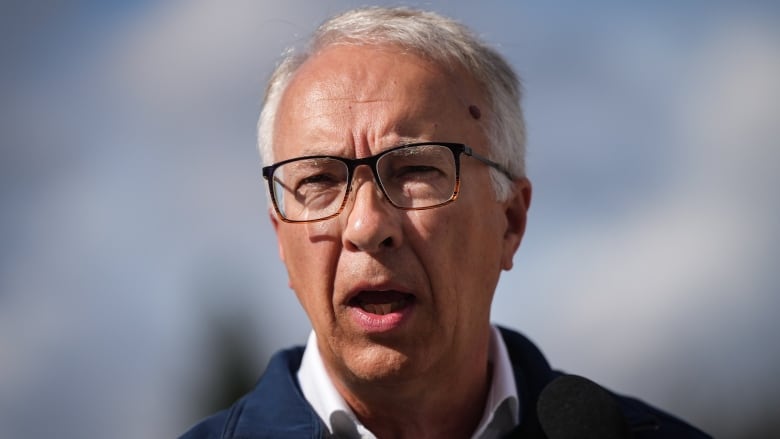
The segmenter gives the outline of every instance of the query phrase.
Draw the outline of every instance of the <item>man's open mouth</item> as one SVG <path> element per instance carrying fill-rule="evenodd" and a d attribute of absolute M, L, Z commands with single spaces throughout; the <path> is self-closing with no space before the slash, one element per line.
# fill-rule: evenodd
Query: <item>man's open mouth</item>
<path fill-rule="evenodd" d="M 395 291 L 362 291 L 350 300 L 349 305 L 351 306 L 358 307 L 367 313 L 379 315 L 386 315 L 400 310 L 410 305 L 415 300 L 413 295 Z"/>

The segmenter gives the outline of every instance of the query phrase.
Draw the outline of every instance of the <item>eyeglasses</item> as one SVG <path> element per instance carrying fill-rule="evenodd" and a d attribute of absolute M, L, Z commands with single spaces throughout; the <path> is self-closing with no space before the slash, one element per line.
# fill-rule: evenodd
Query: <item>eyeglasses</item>
<path fill-rule="evenodd" d="M 512 179 L 511 174 L 499 164 L 474 152 L 468 145 L 456 143 L 425 142 L 404 145 L 392 148 L 370 157 L 355 159 L 324 155 L 300 157 L 282 161 L 262 168 L 262 175 L 268 182 L 273 205 L 280 218 L 285 222 L 298 223 L 320 221 L 335 217 L 342 211 L 348 198 L 355 169 L 361 165 L 369 166 L 380 189 L 392 205 L 402 210 L 422 210 L 442 206 L 454 201 L 458 195 L 460 183 L 460 155 L 464 154 L 500 171 Z"/>

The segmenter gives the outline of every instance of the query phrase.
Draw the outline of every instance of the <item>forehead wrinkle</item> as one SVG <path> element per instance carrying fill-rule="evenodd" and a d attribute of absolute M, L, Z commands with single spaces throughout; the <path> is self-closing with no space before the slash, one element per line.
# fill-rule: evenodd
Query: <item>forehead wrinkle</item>
<path fill-rule="evenodd" d="M 408 103 L 401 109 L 393 107 L 394 103 L 392 99 L 376 99 L 358 100 L 351 98 L 318 97 L 322 94 L 317 91 L 313 100 L 303 99 L 295 112 L 296 118 L 301 121 L 307 121 L 308 130 L 307 135 L 314 139 L 334 139 L 334 135 L 348 139 L 354 136 L 371 135 L 373 146 L 381 148 L 428 140 L 437 140 L 430 137 L 438 124 L 436 117 L 438 113 L 436 106 L 430 103 L 430 99 L 423 98 L 412 103 Z M 385 104 L 389 105 L 375 110 L 360 107 Z M 324 102 L 331 103 L 343 103 L 340 105 L 316 105 Z M 358 132 L 354 132 L 357 126 L 364 127 Z M 371 117 L 377 114 L 382 114 L 385 116 Z M 328 145 L 334 147 L 338 145 Z"/>
<path fill-rule="evenodd" d="M 306 131 L 298 134 L 299 142 L 296 156 L 324 154 L 349 157 L 371 155 L 385 149 L 404 144 L 429 141 L 464 141 L 460 138 L 442 137 L 440 132 L 449 125 L 482 124 L 469 115 L 468 106 L 475 103 L 484 109 L 482 96 L 470 89 L 474 80 L 459 68 L 448 69 L 416 56 L 396 53 L 403 59 L 387 66 L 385 70 L 377 70 L 349 61 L 344 64 L 333 63 L 333 59 L 321 59 L 322 53 L 307 61 L 289 85 L 283 100 L 288 127 L 305 126 Z M 429 73 L 416 82 L 403 81 L 403 74 L 397 81 L 392 72 L 399 64 L 410 62 L 408 69 L 420 69 Z M 454 108 L 441 108 L 441 95 L 449 95 L 451 99 L 447 105 Z M 397 96 L 414 96 L 402 102 L 402 108 Z"/>

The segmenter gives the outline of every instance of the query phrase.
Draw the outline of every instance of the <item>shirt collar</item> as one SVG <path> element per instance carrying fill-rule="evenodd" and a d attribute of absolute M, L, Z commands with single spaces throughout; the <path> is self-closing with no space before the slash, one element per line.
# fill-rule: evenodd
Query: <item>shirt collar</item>
<path fill-rule="evenodd" d="M 376 438 L 373 434 L 364 427 L 335 388 L 327 373 L 317 346 L 316 334 L 312 331 L 309 336 L 297 376 L 304 396 L 334 435 L 347 438 Z M 489 361 L 492 367 L 492 381 L 482 418 L 472 438 L 484 439 L 496 437 L 510 430 L 519 423 L 519 398 L 512 366 L 505 343 L 498 329 L 492 325 L 490 334 L 489 349 Z"/>

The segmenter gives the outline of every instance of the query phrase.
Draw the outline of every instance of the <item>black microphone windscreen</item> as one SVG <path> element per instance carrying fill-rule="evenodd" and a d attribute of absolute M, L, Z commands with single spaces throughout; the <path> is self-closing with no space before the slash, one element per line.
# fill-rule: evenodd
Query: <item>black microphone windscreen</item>
<path fill-rule="evenodd" d="M 549 439 L 625 439 L 631 437 L 627 424 L 614 398 L 605 390 L 595 383 L 585 378 L 573 375 L 563 375 L 550 382 L 542 391 L 537 403 L 537 414 L 543 430 Z"/>

